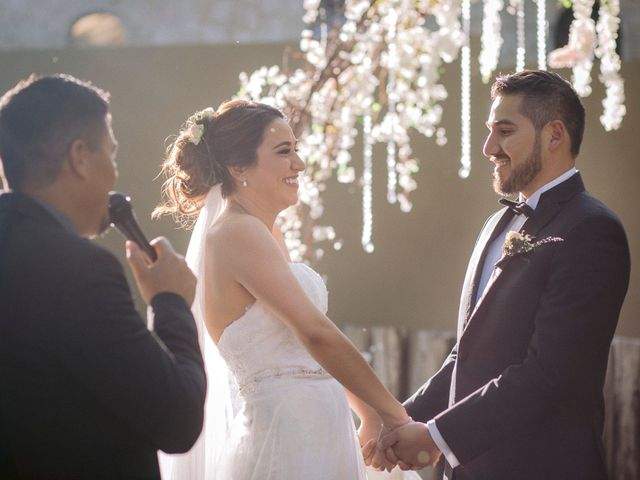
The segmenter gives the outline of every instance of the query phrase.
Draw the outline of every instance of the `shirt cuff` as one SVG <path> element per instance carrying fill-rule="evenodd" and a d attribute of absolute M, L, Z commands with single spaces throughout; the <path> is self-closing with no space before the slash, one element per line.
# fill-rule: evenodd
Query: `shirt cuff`
<path fill-rule="evenodd" d="M 427 422 L 427 427 L 432 438 L 434 442 L 440 450 L 445 457 L 450 466 L 454 468 L 461 464 L 460 463 L 457 458 L 448 445 L 440 433 L 437 427 L 435 420 L 432 419 Z"/>

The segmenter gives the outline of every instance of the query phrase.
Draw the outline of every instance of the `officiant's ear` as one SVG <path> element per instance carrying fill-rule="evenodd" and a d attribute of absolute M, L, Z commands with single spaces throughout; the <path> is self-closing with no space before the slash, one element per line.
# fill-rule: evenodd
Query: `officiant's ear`
<path fill-rule="evenodd" d="M 90 169 L 89 161 L 90 159 L 89 154 L 91 150 L 87 142 L 81 139 L 75 139 L 68 148 L 67 158 L 62 168 L 67 168 L 70 173 L 78 178 L 85 180 L 89 177 Z"/>

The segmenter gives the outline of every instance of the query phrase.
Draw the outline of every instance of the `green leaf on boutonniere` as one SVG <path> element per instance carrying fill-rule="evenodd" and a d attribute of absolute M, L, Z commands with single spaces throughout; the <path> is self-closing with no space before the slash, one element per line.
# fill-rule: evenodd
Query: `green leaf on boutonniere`
<path fill-rule="evenodd" d="M 503 247 L 503 258 L 512 257 L 525 254 L 532 251 L 541 245 L 548 243 L 565 241 L 564 239 L 559 237 L 552 237 L 550 236 L 534 242 L 534 237 L 530 235 L 523 235 L 522 233 L 514 231 L 508 231 Z"/>

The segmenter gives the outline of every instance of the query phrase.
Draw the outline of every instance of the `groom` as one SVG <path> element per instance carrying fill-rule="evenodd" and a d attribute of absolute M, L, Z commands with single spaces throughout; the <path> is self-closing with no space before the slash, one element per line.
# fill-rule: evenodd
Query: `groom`
<path fill-rule="evenodd" d="M 108 227 L 107 202 L 117 176 L 115 160 L 118 145 L 112 133 L 107 93 L 65 74 L 24 80 L 0 98 L 0 149 L 5 185 L 12 191 L 0 195 L 0 476 L 3 480 L 24 479 L 160 479 L 156 451 L 186 452 L 197 439 L 202 426 L 205 391 L 205 375 L 195 324 L 189 308 L 195 293 L 195 278 L 183 260 L 163 238 L 152 242 L 159 257 L 153 265 L 133 243 L 127 243 L 127 255 L 143 298 L 154 309 L 154 332 L 150 332 L 136 311 L 121 265 L 112 254 L 88 240 Z"/>
<path fill-rule="evenodd" d="M 441 454 L 446 458 L 445 478 L 459 480 L 543 480 L 562 479 L 602 480 L 607 478 L 602 438 L 604 413 L 603 388 L 609 349 L 628 284 L 630 264 L 626 235 L 617 217 L 602 203 L 586 192 L 580 173 L 575 168 L 585 123 L 584 108 L 572 87 L 558 75 L 544 71 L 526 71 L 498 77 L 492 88 L 493 102 L 487 124 L 489 131 L 483 151 L 494 165 L 494 190 L 501 195 L 519 194 L 518 202 L 504 202 L 507 206 L 489 218 L 481 232 L 468 266 L 462 292 L 458 320 L 457 342 L 441 369 L 404 404 L 415 421 L 382 439 L 380 447 L 387 448 L 389 459 L 416 468 L 430 463 Z"/>

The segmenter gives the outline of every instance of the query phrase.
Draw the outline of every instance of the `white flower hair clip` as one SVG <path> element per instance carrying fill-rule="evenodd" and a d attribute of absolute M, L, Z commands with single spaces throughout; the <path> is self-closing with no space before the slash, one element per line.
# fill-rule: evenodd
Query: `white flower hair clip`
<path fill-rule="evenodd" d="M 198 112 L 197 112 L 187 119 L 185 133 L 187 140 L 197 146 L 200 143 L 204 132 L 205 122 L 206 121 L 215 117 L 215 110 L 210 107 L 207 108 Z"/>
<path fill-rule="evenodd" d="M 194 145 L 198 145 L 201 141 L 204 130 L 204 125 L 200 124 L 192 124 L 186 131 L 186 136 L 189 142 L 193 143 Z"/>

